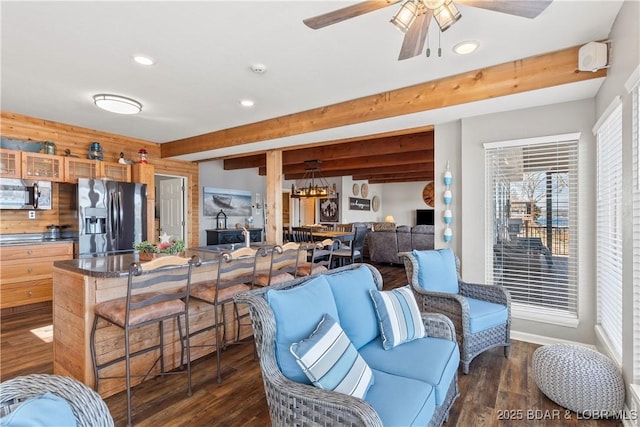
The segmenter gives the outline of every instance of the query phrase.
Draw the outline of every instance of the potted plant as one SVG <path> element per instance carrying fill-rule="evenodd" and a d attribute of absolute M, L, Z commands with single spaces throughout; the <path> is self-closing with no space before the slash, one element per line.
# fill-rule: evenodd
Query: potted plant
<path fill-rule="evenodd" d="M 173 239 L 167 242 L 155 243 L 147 241 L 140 242 L 133 245 L 134 250 L 138 252 L 141 261 L 148 261 L 160 256 L 173 255 L 184 255 L 185 245 L 184 241 Z"/>

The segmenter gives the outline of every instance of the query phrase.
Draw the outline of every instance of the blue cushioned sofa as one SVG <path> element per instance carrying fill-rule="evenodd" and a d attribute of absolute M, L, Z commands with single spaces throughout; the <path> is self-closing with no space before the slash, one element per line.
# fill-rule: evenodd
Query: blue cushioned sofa
<path fill-rule="evenodd" d="M 259 357 L 272 425 L 411 426 L 440 426 L 447 418 L 450 408 L 458 395 L 457 372 L 460 356 L 453 325 L 444 315 L 421 313 L 427 336 L 397 345 L 389 350 L 384 350 L 376 308 L 369 292 L 373 289 L 382 290 L 382 279 L 377 269 L 367 264 L 351 264 L 319 275 L 301 278 L 285 283 L 244 293 L 235 298 L 238 304 L 249 304 L 257 352 Z M 309 337 L 327 313 L 336 320 L 373 373 L 373 383 L 361 398 L 314 386 L 296 362 L 291 345 Z"/>

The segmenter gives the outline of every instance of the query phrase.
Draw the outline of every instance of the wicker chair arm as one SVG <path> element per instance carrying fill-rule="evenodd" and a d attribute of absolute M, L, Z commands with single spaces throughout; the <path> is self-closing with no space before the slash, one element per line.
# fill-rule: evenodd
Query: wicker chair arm
<path fill-rule="evenodd" d="M 454 341 L 456 340 L 455 327 L 450 319 L 443 314 L 435 313 L 422 313 L 422 317 L 428 337 L 440 338 Z"/>
<path fill-rule="evenodd" d="M 493 285 L 469 283 L 460 281 L 459 284 L 461 294 L 467 297 L 490 302 L 498 304 L 510 306 L 511 299 L 508 290 L 501 286 Z"/>
<path fill-rule="evenodd" d="M 43 374 L 31 374 L 24 376 L 20 376 L 6 381 L 0 384 L 0 406 L 35 397 L 50 392 L 66 400 L 69 404 L 79 427 L 114 427 L 114 422 L 106 404 L 98 394 L 82 383 L 72 378 L 57 375 Z"/>

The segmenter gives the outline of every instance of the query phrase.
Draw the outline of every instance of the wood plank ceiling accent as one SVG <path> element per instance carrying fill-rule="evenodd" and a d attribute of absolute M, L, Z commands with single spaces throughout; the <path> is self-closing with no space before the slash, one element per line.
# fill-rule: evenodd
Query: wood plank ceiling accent
<path fill-rule="evenodd" d="M 605 77 L 606 69 L 595 72 L 578 72 L 578 45 L 566 49 L 509 62 L 399 89 L 297 113 L 161 144 L 161 157 L 165 158 L 267 140 L 408 114 L 451 106 L 591 79 Z"/>
<path fill-rule="evenodd" d="M 427 131 L 405 135 L 380 136 L 375 138 L 351 141 L 347 143 L 335 143 L 330 145 L 316 146 L 283 151 L 282 172 L 285 179 L 300 179 L 305 174 L 305 160 L 321 160 L 320 173 L 324 177 L 347 176 L 358 176 L 358 179 L 367 180 L 371 183 L 385 182 L 428 181 L 433 180 L 433 160 L 434 134 L 432 128 Z M 266 158 L 264 154 L 254 154 L 254 155 L 229 158 L 224 160 L 224 170 L 253 168 L 259 168 L 259 175 L 266 175 Z"/>

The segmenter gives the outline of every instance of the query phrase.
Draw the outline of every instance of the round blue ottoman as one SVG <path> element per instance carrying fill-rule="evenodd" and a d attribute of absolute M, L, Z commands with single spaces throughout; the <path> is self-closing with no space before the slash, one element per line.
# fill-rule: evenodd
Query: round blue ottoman
<path fill-rule="evenodd" d="M 582 346 L 569 344 L 554 344 L 540 347 L 534 351 L 532 359 L 533 377 L 539 389 L 550 399 L 562 406 L 578 413 L 591 412 L 613 415 L 623 409 L 625 394 L 624 382 L 621 374 L 616 365 L 609 358 L 598 352 Z"/>

